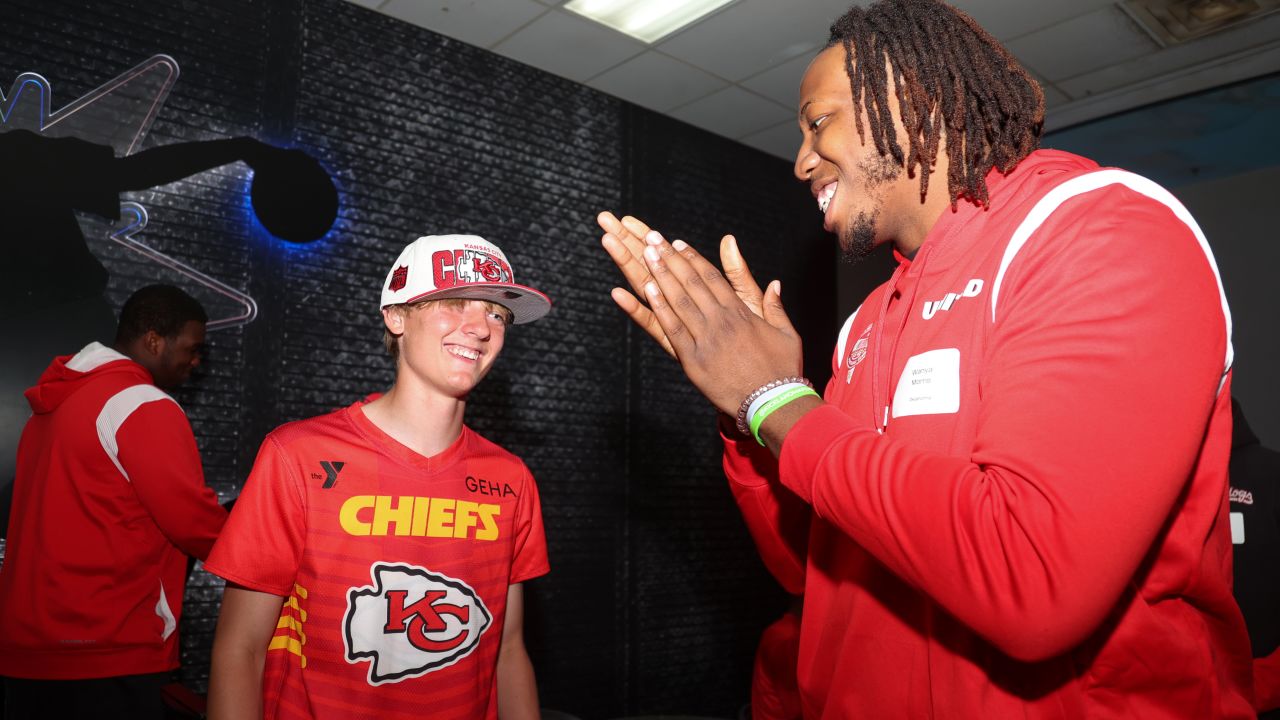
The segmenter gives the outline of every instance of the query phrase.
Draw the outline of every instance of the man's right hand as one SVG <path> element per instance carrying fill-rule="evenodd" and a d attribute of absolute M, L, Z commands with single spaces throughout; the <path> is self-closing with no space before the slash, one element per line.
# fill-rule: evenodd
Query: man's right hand
<path fill-rule="evenodd" d="M 621 220 L 606 210 L 597 216 L 597 223 L 604 231 L 602 245 L 623 274 L 631 288 L 631 293 L 622 288 L 614 288 L 611 295 L 616 304 L 639 326 L 658 342 L 669 355 L 675 357 L 674 349 L 651 310 L 636 297 L 644 297 L 644 286 L 653 279 L 643 259 L 643 252 L 646 244 L 644 238 L 652 230 L 646 223 L 632 216 L 624 216 Z M 739 298 L 756 315 L 763 318 L 763 292 L 751 274 L 732 235 L 726 235 L 721 239 L 720 252 L 722 272 Z"/>

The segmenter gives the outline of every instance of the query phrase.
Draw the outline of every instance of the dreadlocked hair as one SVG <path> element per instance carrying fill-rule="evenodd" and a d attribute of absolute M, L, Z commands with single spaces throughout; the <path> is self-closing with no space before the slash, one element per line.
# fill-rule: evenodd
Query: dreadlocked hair
<path fill-rule="evenodd" d="M 866 111 L 870 133 L 881 156 L 888 154 L 911 175 L 919 167 L 921 195 L 923 199 L 941 138 L 945 137 L 949 161 L 948 186 L 952 208 L 962 195 L 985 207 L 989 200 L 985 177 L 993 166 L 1005 174 L 1038 146 L 1043 127 L 1044 103 L 1041 87 L 1003 46 L 967 15 L 937 0 L 880 0 L 865 8 L 854 6 L 832 24 L 827 48 L 842 44 L 855 108 L 860 102 Z M 889 108 L 886 63 L 875 59 L 887 60 L 888 72 L 892 72 L 901 119 L 908 136 L 908 149 L 904 156 Z M 860 139 L 866 140 L 861 112 L 854 115 Z"/>

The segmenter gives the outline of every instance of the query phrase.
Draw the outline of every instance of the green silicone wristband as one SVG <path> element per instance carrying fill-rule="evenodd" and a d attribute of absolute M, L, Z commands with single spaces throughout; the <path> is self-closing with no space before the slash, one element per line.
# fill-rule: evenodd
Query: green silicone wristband
<path fill-rule="evenodd" d="M 780 395 L 761 406 L 750 420 L 750 428 L 752 435 L 761 446 L 766 445 L 759 435 L 759 429 L 766 418 L 781 407 L 799 398 L 810 395 L 820 397 L 816 391 L 808 387 L 799 387 Z"/>

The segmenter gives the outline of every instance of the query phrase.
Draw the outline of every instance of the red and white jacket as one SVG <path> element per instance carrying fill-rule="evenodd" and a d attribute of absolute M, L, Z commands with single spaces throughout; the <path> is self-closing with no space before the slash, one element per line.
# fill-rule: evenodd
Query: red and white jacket
<path fill-rule="evenodd" d="M 798 671 L 806 718 L 1251 718 L 1248 639 L 1232 594 L 1226 470 L 1230 444 L 1230 318 L 1210 247 L 1186 210 L 1168 192 L 1146 179 L 1065 153 L 1038 150 L 1007 176 L 991 173 L 989 210 L 963 202 L 940 218 L 913 259 L 902 258 L 892 278 L 869 296 L 842 330 L 823 406 L 807 414 L 789 433 L 776 463 L 750 441 L 727 437 L 724 469 L 769 567 L 806 593 Z M 795 527 L 796 503 L 809 510 L 807 535 Z"/>
<path fill-rule="evenodd" d="M 111 349 L 94 342 L 75 355 L 56 358 L 26 395 L 33 411 L 20 440 L 5 558 L 0 574 L 0 675 L 36 679 L 76 679 L 160 672 L 178 667 L 178 629 L 187 571 L 187 554 L 204 560 L 227 516 L 204 481 L 200 458 L 189 422 L 175 401 L 155 386 L 145 368 Z"/>

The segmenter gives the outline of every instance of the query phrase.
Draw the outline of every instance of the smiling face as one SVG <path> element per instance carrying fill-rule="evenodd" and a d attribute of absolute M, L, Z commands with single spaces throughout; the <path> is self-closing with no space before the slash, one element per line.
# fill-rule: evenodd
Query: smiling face
<path fill-rule="evenodd" d="M 383 309 L 384 321 L 389 332 L 399 338 L 398 377 L 409 373 L 428 387 L 449 397 L 464 398 L 490 370 L 504 344 L 505 332 L 511 316 L 509 310 L 490 302 L 465 299 L 443 299 L 408 306 L 395 305 Z"/>
<path fill-rule="evenodd" d="M 848 76 L 845 71 L 843 46 L 835 45 L 823 51 L 811 63 L 801 84 L 799 118 L 803 139 L 794 168 L 796 177 L 808 184 L 824 217 L 824 228 L 837 234 L 845 259 L 858 260 L 886 240 L 895 240 L 895 226 L 903 211 L 911 212 L 911 206 L 903 201 L 914 198 L 919 206 L 918 183 L 908 180 L 903 168 L 889 156 L 878 154 L 874 142 L 861 140 L 855 122 L 863 107 L 854 104 Z M 888 97 L 895 97 L 891 84 Z"/>

